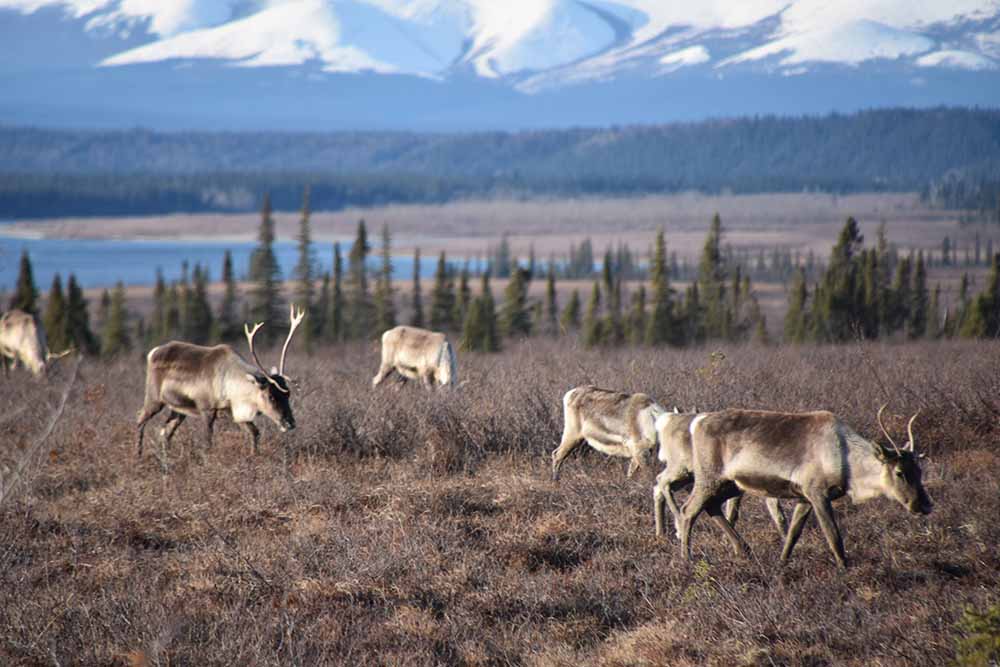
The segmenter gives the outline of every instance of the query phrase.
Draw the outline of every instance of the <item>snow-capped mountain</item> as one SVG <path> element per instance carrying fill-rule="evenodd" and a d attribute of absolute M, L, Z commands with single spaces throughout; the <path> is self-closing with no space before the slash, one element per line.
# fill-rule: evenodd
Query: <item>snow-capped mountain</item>
<path fill-rule="evenodd" d="M 1000 93 L 1000 0 L 701 0 L 691 3 L 657 0 L 0 0 L 0 121 L 29 122 L 33 116 L 65 124 L 71 116 L 91 125 L 103 110 L 110 124 L 124 121 L 155 125 L 247 120 L 254 116 L 248 108 L 229 114 L 235 91 L 290 94 L 332 112 L 313 127 L 342 126 L 368 119 L 370 126 L 414 127 L 481 126 L 523 126 L 601 122 L 603 108 L 610 123 L 738 113 L 819 111 L 891 104 L 997 104 Z M 257 125 L 293 124 L 306 114 L 258 101 Z M 167 89 L 188 99 L 185 109 L 160 99 Z M 365 106 L 389 103 L 395 110 L 364 111 Z M 337 110 L 348 93 L 359 106 Z M 741 97 L 719 108 L 727 92 Z M 677 95 L 689 95 L 686 106 L 677 105 Z M 396 87 L 404 96 L 393 102 Z"/>

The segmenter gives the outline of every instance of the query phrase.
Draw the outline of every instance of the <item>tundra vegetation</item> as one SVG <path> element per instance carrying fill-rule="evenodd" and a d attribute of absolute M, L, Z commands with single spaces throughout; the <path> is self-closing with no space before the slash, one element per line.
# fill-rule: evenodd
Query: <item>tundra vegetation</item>
<path fill-rule="evenodd" d="M 286 435 L 263 423 L 260 456 L 247 456 L 244 434 L 224 415 L 216 423 L 215 447 L 198 463 L 199 429 L 177 431 L 166 476 L 153 456 L 134 460 L 134 415 L 141 401 L 144 380 L 138 352 L 108 360 L 84 358 L 59 422 L 0 511 L 0 662 L 7 664 L 334 664 L 348 659 L 367 664 L 710 665 L 942 665 L 990 646 L 988 611 L 1000 602 L 999 433 L 1000 347 L 994 341 L 952 341 L 830 346 L 586 349 L 575 342 L 532 339 L 508 344 L 501 354 L 464 353 L 461 363 L 466 386 L 459 392 L 425 392 L 414 386 L 387 393 L 369 388 L 378 358 L 367 341 L 317 347 L 308 364 L 296 362 L 295 431 Z M 919 407 L 918 446 L 925 453 L 924 485 L 936 504 L 930 517 L 910 517 L 890 500 L 838 505 L 838 522 L 850 549 L 851 567 L 839 571 L 815 522 L 810 518 L 792 560 L 779 567 L 780 540 L 760 502 L 744 502 L 739 525 L 755 556 L 738 558 L 711 521 L 694 526 L 693 563 L 687 564 L 674 537 L 655 538 L 649 497 L 656 470 L 646 467 L 627 481 L 624 462 L 580 446 L 558 484 L 550 482 L 550 452 L 561 436 L 563 392 L 586 382 L 646 393 L 665 403 L 711 410 L 731 406 L 802 411 L 821 405 L 884 445 L 872 406 L 890 401 L 882 419 L 898 441 Z M 0 383 L 0 472 L 6 476 L 37 440 L 67 381 L 62 365 L 46 382 Z"/>

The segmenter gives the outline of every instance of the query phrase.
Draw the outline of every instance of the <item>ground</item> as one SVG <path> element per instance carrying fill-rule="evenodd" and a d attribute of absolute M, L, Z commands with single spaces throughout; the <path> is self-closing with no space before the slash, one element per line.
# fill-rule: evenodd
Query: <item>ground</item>
<path fill-rule="evenodd" d="M 495 355 L 460 355 L 461 390 L 430 393 L 411 386 L 373 391 L 369 384 L 379 362 L 374 343 L 322 349 L 309 359 L 293 348 L 287 367 L 296 380 L 292 402 L 299 428 L 286 435 L 265 424 L 261 456 L 252 456 L 241 432 L 222 418 L 213 449 L 202 450 L 200 423 L 181 426 L 164 469 L 151 446 L 136 460 L 134 417 L 142 402 L 143 364 L 140 352 L 113 362 L 83 361 L 52 436 L 34 448 L 74 372 L 73 362 L 63 362 L 46 383 L 17 374 L 0 385 L 0 468 L 8 494 L 0 504 L 0 664 L 65 664 L 738 665 L 945 665 L 953 658 L 960 612 L 997 603 L 1000 586 L 1000 495 L 998 438 L 1000 347 L 995 341 L 822 347 L 584 350 L 571 343 L 531 339 Z M 655 539 L 651 504 L 654 462 L 627 481 L 624 460 L 611 460 L 586 448 L 566 461 L 560 483 L 549 481 L 549 452 L 559 443 L 562 393 L 583 382 L 648 393 L 669 406 L 831 409 L 867 437 L 877 437 L 876 408 L 887 401 L 887 427 L 902 438 L 908 416 L 921 408 L 915 430 L 935 511 L 917 518 L 886 498 L 855 507 L 845 500 L 835 504 L 851 567 L 838 570 L 812 518 L 789 565 L 778 567 L 780 544 L 759 499 L 747 498 L 738 528 L 754 549 L 752 558 L 734 557 L 721 533 L 704 519 L 694 527 L 694 562 L 683 561 L 675 538 Z"/>

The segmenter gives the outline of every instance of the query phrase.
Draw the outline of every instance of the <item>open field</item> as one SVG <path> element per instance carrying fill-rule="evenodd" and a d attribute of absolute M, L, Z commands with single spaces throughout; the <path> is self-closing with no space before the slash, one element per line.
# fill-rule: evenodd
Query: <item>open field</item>
<path fill-rule="evenodd" d="M 134 416 L 141 403 L 144 364 L 138 354 L 109 363 L 85 360 L 52 436 L 29 464 L 23 486 L 0 510 L 0 664 L 268 665 L 313 664 L 474 665 L 946 665 L 954 657 L 955 623 L 965 606 L 980 608 L 1000 601 L 1000 447 L 1000 346 L 996 342 L 773 348 L 736 347 L 717 349 L 588 351 L 535 338 L 494 356 L 461 355 L 459 376 L 469 384 L 454 393 L 426 393 L 413 387 L 370 391 L 378 359 L 371 343 L 324 349 L 308 360 L 293 349 L 288 368 L 300 383 L 292 399 L 299 429 L 285 436 L 265 425 L 261 456 L 249 455 L 243 434 L 222 418 L 213 450 L 189 456 L 201 425 L 188 422 L 177 433 L 165 475 L 152 453 L 134 459 Z M 780 545 L 758 499 L 747 499 L 738 527 L 755 551 L 751 559 L 733 556 L 720 532 L 705 519 L 695 525 L 693 563 L 682 561 L 676 540 L 653 538 L 651 465 L 626 481 L 623 463 L 584 449 L 565 463 L 561 482 L 549 482 L 549 452 L 559 442 L 562 392 L 584 382 L 649 393 L 670 406 L 832 409 L 865 436 L 876 436 L 875 409 L 889 400 L 889 429 L 904 434 L 906 416 L 922 408 L 915 430 L 935 513 L 918 519 L 888 500 L 835 505 L 852 567 L 839 572 L 812 519 L 788 566 L 777 567 Z M 74 366 L 67 362 L 46 385 L 29 380 L 0 383 L 0 464 L 13 469 L 40 433 Z"/>
<path fill-rule="evenodd" d="M 903 248 L 939 249 L 944 235 L 963 245 L 971 242 L 977 228 L 959 226 L 957 212 L 928 209 L 914 193 L 845 195 L 811 194 L 711 195 L 685 194 L 628 198 L 605 198 L 460 201 L 442 205 L 395 205 L 312 213 L 313 239 L 322 242 L 353 239 L 358 219 L 365 218 L 373 235 L 384 223 L 392 230 L 395 251 L 409 253 L 418 245 L 427 258 L 443 250 L 453 257 L 478 256 L 507 232 L 514 252 L 526 256 L 531 245 L 540 257 L 568 252 L 569 244 L 591 238 L 597 251 L 622 241 L 644 252 L 658 228 L 666 228 L 670 249 L 682 257 L 696 259 L 712 216 L 718 211 L 727 232 L 726 241 L 736 247 L 787 247 L 826 256 L 847 216 L 857 217 L 865 234 L 872 239 L 879 222 L 886 221 L 890 240 Z M 183 214 L 147 217 L 58 219 L 20 222 L 2 227 L 4 234 L 49 238 L 106 239 L 228 239 L 245 241 L 256 239 L 259 213 L 238 214 Z M 295 239 L 299 217 L 298 213 L 274 213 L 278 239 Z"/>

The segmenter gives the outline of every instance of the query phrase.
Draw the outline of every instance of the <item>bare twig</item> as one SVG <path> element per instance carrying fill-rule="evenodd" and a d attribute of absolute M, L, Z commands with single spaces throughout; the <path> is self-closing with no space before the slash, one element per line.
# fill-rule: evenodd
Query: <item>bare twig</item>
<path fill-rule="evenodd" d="M 13 496 L 13 492 L 23 477 L 25 471 L 37 453 L 50 436 L 62 415 L 71 390 L 76 379 L 80 361 L 78 357 L 69 380 L 64 387 L 59 403 L 42 433 L 36 440 L 22 455 L 7 479 L 0 479 L 0 507 Z"/>

